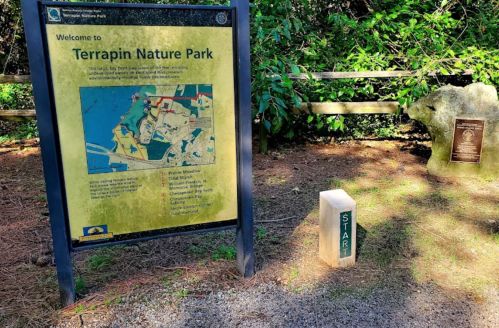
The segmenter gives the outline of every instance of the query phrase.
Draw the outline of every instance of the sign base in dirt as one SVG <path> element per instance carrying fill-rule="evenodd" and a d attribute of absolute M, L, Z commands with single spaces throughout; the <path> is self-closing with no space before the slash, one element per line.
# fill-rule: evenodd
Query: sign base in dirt
<path fill-rule="evenodd" d="M 322 260 L 332 267 L 345 267 L 355 264 L 356 251 L 356 203 L 343 189 L 325 191 L 320 193 L 320 207 L 319 230 L 319 255 Z"/>

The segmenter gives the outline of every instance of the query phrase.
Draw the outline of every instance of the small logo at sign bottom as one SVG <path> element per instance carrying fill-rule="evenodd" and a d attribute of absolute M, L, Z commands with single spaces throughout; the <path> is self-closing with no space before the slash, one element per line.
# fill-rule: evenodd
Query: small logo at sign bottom
<path fill-rule="evenodd" d="M 80 236 L 79 239 L 80 242 L 88 242 L 104 240 L 113 238 L 113 233 L 108 232 L 108 228 L 107 225 L 97 225 L 99 226 L 95 226 L 85 227 L 83 229 L 83 236 Z"/>

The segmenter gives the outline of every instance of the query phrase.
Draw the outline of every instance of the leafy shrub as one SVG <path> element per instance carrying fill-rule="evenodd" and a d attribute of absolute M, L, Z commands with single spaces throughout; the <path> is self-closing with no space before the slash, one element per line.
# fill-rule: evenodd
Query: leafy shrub
<path fill-rule="evenodd" d="M 449 81 L 438 74 L 459 73 L 464 69 L 475 70 L 467 83 L 481 81 L 488 84 L 499 85 L 499 53 L 497 39 L 499 28 L 499 0 L 382 0 L 354 0 L 350 1 L 334 0 L 254 0 L 251 4 L 251 62 L 253 119 L 259 127 L 261 141 L 265 141 L 268 135 L 290 138 L 301 138 L 308 134 L 321 135 L 335 133 L 358 134 L 372 129 L 381 136 L 390 136 L 394 130 L 393 118 L 382 116 L 373 118 L 382 125 L 362 117 L 361 121 L 339 116 L 312 116 L 296 118 L 292 113 L 293 106 L 299 107 L 302 102 L 320 102 L 394 100 L 403 105 L 408 105 Z M 333 80 L 290 80 L 290 73 L 312 75 L 308 72 L 390 71 L 391 70 L 415 70 L 419 72 L 416 76 L 385 79 L 365 78 Z M 176 0 L 144 1 L 130 0 L 129 2 L 184 4 L 224 5 L 229 2 L 220 0 Z M 12 0 L 12 9 L 18 14 L 18 0 Z M 19 56 L 16 60 L 25 61 L 25 57 Z M 18 91 L 8 90 L 7 96 Z"/>
<path fill-rule="evenodd" d="M 216 261 L 224 259 L 230 261 L 234 259 L 235 259 L 236 254 L 236 250 L 234 247 L 230 247 L 223 245 L 219 246 L 217 252 L 212 255 L 212 259 Z"/>
<path fill-rule="evenodd" d="M 498 1 L 416 0 L 355 1 L 255 0 L 252 7 L 252 53 L 254 118 L 271 134 L 282 134 L 291 138 L 297 131 L 290 114 L 292 105 L 298 106 L 301 101 L 312 102 L 383 100 L 398 100 L 401 105 L 409 105 L 415 100 L 438 88 L 442 83 L 442 79 L 434 74 L 460 73 L 463 69 L 474 69 L 470 82 L 480 81 L 497 85 L 499 81 L 499 54 L 496 37 L 499 30 L 499 5 Z M 289 73 L 316 71 L 378 71 L 382 70 L 420 70 L 417 76 L 386 79 L 311 80 L 293 81 L 289 80 Z M 328 131 L 344 130 L 345 121 L 338 116 L 325 118 L 309 116 L 308 123 L 314 123 L 320 132 L 325 126 Z M 391 134 L 391 128 L 389 124 L 377 132 L 382 135 Z"/>
<path fill-rule="evenodd" d="M 19 123 L 14 126 L 13 132 L 2 133 L 2 129 L 0 129 L 0 143 L 8 141 L 19 140 L 38 138 L 39 134 L 37 128 L 36 121 L 31 121 L 24 123 Z"/>
<path fill-rule="evenodd" d="M 32 88 L 31 84 L 0 84 L 0 110 L 17 109 L 33 109 L 34 107 L 33 99 L 32 94 Z"/>
<path fill-rule="evenodd" d="M 110 255 L 108 254 L 98 254 L 90 256 L 86 259 L 87 265 L 89 270 L 98 270 L 106 267 L 115 263 L 115 259 Z"/>
<path fill-rule="evenodd" d="M 81 277 L 76 277 L 75 280 L 75 292 L 78 294 L 83 294 L 85 291 L 86 287 L 85 280 Z"/>

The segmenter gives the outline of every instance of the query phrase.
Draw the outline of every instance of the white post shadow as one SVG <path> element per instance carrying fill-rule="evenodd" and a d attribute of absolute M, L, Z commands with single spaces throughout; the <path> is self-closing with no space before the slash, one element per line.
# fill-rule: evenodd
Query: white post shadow
<path fill-rule="evenodd" d="M 329 265 L 336 268 L 349 266 L 355 264 L 356 252 L 356 202 L 342 189 L 320 192 L 320 211 L 319 234 L 319 257 Z"/>

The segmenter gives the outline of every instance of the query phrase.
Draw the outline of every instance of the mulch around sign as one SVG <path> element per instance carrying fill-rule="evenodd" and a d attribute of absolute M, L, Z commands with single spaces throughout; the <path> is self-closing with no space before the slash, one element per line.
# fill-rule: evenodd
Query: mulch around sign
<path fill-rule="evenodd" d="M 95 326 L 106 327 L 118 320 L 120 305 L 133 303 L 142 304 L 161 298 L 169 309 L 177 308 L 181 299 L 207 299 L 220 292 L 239 293 L 253 290 L 269 284 L 298 294 L 304 290 L 315 290 L 320 286 L 333 286 L 327 297 L 340 298 L 355 295 L 362 298 L 386 287 L 387 280 L 408 285 L 416 291 L 422 283 L 434 283 L 452 294 L 451 298 L 479 304 L 486 301 L 480 292 L 481 282 L 488 288 L 487 282 L 492 273 L 483 270 L 484 279 L 474 275 L 480 268 L 478 249 L 462 246 L 441 229 L 419 219 L 427 212 L 413 213 L 419 209 L 456 211 L 454 230 L 462 228 L 491 243 L 485 258 L 493 255 L 497 221 L 493 220 L 495 199 L 493 193 L 498 191 L 497 181 L 475 181 L 475 186 L 468 186 L 470 204 L 462 202 L 463 209 L 454 201 L 462 196 L 451 191 L 464 185 L 459 181 L 428 176 L 425 167 L 430 147 L 429 142 L 375 141 L 353 141 L 340 144 L 287 145 L 270 151 L 268 155 L 254 154 L 254 179 L 255 243 L 257 273 L 252 279 L 241 279 L 237 273 L 234 257 L 235 236 L 233 231 L 229 231 L 163 239 L 78 252 L 74 254 L 74 269 L 79 296 L 78 303 L 65 309 L 60 309 L 57 281 L 52 260 L 51 237 L 40 151 L 35 140 L 26 145 L 4 145 L 0 147 L 0 304 L 0 326 L 15 327 L 41 327 L 59 324 L 65 327 Z M 346 269 L 331 269 L 318 259 L 318 195 L 320 191 L 344 187 L 359 203 L 358 250 L 357 266 Z M 452 259 L 457 271 L 475 283 L 471 287 L 457 279 L 454 286 L 446 285 L 447 277 L 432 270 L 428 263 L 438 266 L 444 256 L 424 249 L 425 244 L 436 245 Z M 466 214 L 476 201 L 483 202 L 482 219 Z M 239 320 L 263 320 L 260 315 L 250 315 Z"/>

